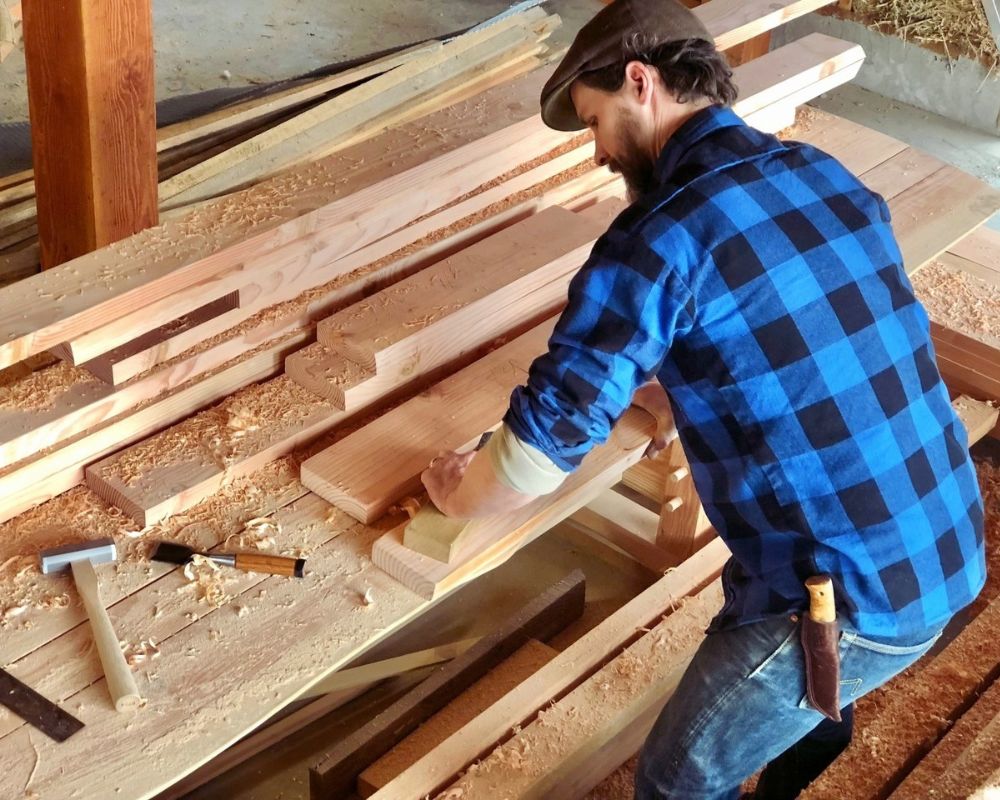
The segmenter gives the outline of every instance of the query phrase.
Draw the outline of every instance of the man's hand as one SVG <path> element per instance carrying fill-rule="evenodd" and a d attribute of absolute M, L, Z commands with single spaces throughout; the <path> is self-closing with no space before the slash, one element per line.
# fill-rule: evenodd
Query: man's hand
<path fill-rule="evenodd" d="M 671 406 L 664 389 L 658 381 L 653 380 L 640 387 L 633 396 L 633 403 L 648 412 L 655 418 L 657 426 L 653 439 L 645 452 L 646 457 L 653 458 L 662 451 L 675 436 L 675 429 Z"/>
<path fill-rule="evenodd" d="M 445 516 L 462 516 L 462 509 L 455 508 L 451 500 L 475 455 L 475 450 L 462 454 L 454 452 L 443 451 L 431 461 L 430 465 L 421 475 L 421 480 L 432 502 Z"/>

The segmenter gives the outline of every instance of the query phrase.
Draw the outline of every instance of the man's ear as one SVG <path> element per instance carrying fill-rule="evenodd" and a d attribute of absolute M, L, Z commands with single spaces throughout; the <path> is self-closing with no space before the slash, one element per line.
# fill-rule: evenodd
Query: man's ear
<path fill-rule="evenodd" d="M 626 83 L 629 88 L 629 93 L 632 99 L 642 106 L 650 102 L 654 88 L 654 79 L 651 66 L 639 61 L 631 61 L 626 64 L 625 73 Z"/>

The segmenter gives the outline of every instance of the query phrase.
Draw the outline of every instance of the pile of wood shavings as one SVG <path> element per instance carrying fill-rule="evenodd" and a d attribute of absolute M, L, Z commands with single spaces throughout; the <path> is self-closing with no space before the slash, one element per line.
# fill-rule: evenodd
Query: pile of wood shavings
<path fill-rule="evenodd" d="M 18 380 L 0 387 L 0 409 L 33 410 L 41 410 L 51 407 L 55 400 L 76 384 L 93 380 L 93 375 L 85 370 L 71 365 L 66 362 L 60 362 L 52 366 L 33 372 Z"/>
<path fill-rule="evenodd" d="M 959 270 L 948 267 L 938 262 L 931 262 L 915 272 L 911 278 L 915 292 L 933 320 L 943 325 L 984 341 L 990 340 L 1000 344 L 1000 287 Z"/>
<path fill-rule="evenodd" d="M 210 559 L 197 553 L 183 568 L 183 575 L 195 589 L 199 601 L 203 601 L 212 607 L 220 607 L 227 604 L 234 599 L 234 595 L 229 594 L 225 587 L 227 583 L 234 582 L 234 578 L 223 572 L 222 568 Z"/>
<path fill-rule="evenodd" d="M 941 49 L 949 61 L 962 56 L 981 61 L 988 69 L 991 75 L 1000 63 L 1000 54 L 980 0 L 853 0 L 853 15 L 864 24 L 882 33 L 894 35 L 904 40 Z"/>
<path fill-rule="evenodd" d="M 105 479 L 116 479 L 128 486 L 136 486 L 161 466 L 173 464 L 199 464 L 212 465 L 224 470 L 247 453 L 253 452 L 261 441 L 276 436 L 280 428 L 294 428 L 318 411 L 336 411 L 332 405 L 285 376 L 281 376 L 264 384 L 249 386 L 227 398 L 219 405 L 201 412 L 122 452 L 119 456 L 102 467 L 101 474 Z"/>

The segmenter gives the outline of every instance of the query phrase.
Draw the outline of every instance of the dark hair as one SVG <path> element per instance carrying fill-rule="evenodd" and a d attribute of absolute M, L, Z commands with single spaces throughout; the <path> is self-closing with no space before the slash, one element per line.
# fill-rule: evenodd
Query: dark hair
<path fill-rule="evenodd" d="M 582 73 L 578 79 L 586 86 L 607 92 L 616 92 L 624 85 L 626 65 L 635 60 L 657 68 L 667 90 L 681 103 L 704 98 L 718 104 L 728 106 L 736 100 L 737 90 L 732 80 L 732 71 L 724 57 L 711 42 L 700 39 L 690 39 L 659 45 L 651 44 L 643 34 L 634 34 L 623 41 L 621 60 L 610 66 Z"/>

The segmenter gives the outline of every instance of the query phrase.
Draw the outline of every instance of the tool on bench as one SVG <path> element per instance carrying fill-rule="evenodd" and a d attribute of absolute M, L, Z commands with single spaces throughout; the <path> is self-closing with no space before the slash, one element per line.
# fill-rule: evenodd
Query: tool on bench
<path fill-rule="evenodd" d="M 831 578 L 827 575 L 817 575 L 806 580 L 805 585 L 810 597 L 809 611 L 803 617 L 801 636 L 805 656 L 807 693 L 810 704 L 834 722 L 841 722 L 839 690 L 840 686 L 839 628 L 836 619 L 835 597 Z"/>
<path fill-rule="evenodd" d="M 188 563 L 196 554 L 217 564 L 233 567 L 242 571 L 264 573 L 302 578 L 304 574 L 305 559 L 258 553 L 219 554 L 198 552 L 192 548 L 181 544 L 168 542 L 159 542 L 153 552 L 151 558 L 158 561 L 182 565 Z"/>
<path fill-rule="evenodd" d="M 32 725 L 56 742 L 62 742 L 84 727 L 83 723 L 50 701 L 4 670 L 0 668 L 0 703 L 26 722 Z"/>
<path fill-rule="evenodd" d="M 46 574 L 62 571 L 69 567 L 89 618 L 101 663 L 105 673 L 109 692 L 117 710 L 122 711 L 138 707 L 142 700 L 130 669 L 125 659 L 117 636 L 101 599 L 94 565 L 117 561 L 117 552 L 113 539 L 107 538 L 55 548 L 41 552 L 41 571 Z"/>
<path fill-rule="evenodd" d="M 436 534 L 436 538 L 446 541 L 454 540 L 465 528 L 469 521 L 464 519 L 445 516 L 432 502 L 428 500 L 417 512 L 409 522 L 404 530 L 403 540 L 405 545 L 408 539 L 413 536 L 419 536 L 421 531 L 431 531 Z M 485 447 L 495 433 L 491 430 L 483 432 L 473 450 L 478 451 Z"/>

